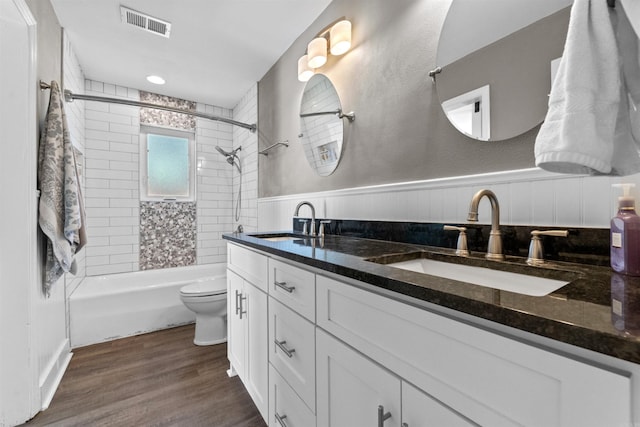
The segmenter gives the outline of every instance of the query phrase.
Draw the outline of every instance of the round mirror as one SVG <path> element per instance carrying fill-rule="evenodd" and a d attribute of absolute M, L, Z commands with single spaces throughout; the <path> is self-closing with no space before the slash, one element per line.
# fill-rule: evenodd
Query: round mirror
<path fill-rule="evenodd" d="M 327 176 L 334 172 L 340 160 L 343 142 L 343 116 L 339 97 L 331 81 L 324 74 L 314 74 L 307 82 L 303 93 L 300 108 L 300 140 L 303 146 L 306 157 L 311 167 L 319 176 Z"/>
<path fill-rule="evenodd" d="M 545 118 L 552 79 L 563 51 L 572 0 L 482 0 L 453 0 L 444 23 L 437 51 L 437 64 L 440 69 L 430 73 L 435 79 L 438 97 L 449 120 L 460 132 L 474 139 L 485 141 L 497 141 L 512 138 L 522 134 L 540 124 Z"/>

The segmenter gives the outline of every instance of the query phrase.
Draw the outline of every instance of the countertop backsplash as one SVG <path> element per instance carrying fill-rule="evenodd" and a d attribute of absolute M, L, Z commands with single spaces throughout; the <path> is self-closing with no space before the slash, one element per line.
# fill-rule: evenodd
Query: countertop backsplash
<path fill-rule="evenodd" d="M 320 220 L 332 221 L 325 225 L 325 233 L 335 235 L 449 248 L 456 248 L 458 232 L 442 230 L 444 225 L 453 225 L 467 228 L 468 247 L 470 251 L 486 253 L 491 226 L 482 224 L 428 223 L 350 220 L 316 218 L 316 230 Z M 609 246 L 609 229 L 597 228 L 561 227 L 544 227 L 501 225 L 500 230 L 502 234 L 504 255 L 527 257 L 532 230 L 569 230 L 568 237 L 556 237 L 542 236 L 545 260 L 550 260 L 604 266 L 609 266 L 610 255 Z M 293 231 L 302 232 L 303 225 L 296 218 L 293 222 Z"/>

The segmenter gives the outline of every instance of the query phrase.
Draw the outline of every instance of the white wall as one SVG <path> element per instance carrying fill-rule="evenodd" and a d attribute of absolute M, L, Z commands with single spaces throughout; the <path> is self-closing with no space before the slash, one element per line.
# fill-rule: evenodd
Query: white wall
<path fill-rule="evenodd" d="M 292 226 L 292 217 L 296 204 L 302 200 L 310 200 L 316 207 L 316 216 L 328 218 L 420 222 L 465 223 L 471 198 L 477 190 L 484 188 L 492 189 L 498 197 L 501 210 L 501 224 L 522 225 L 608 228 L 610 219 L 616 210 L 619 191 L 612 189 L 611 184 L 619 182 L 636 182 L 636 195 L 640 190 L 640 175 L 625 177 L 595 177 L 552 174 L 535 168 L 513 171 L 403 183 L 259 199 L 259 227 L 260 231 L 277 230 L 290 230 Z M 489 202 L 483 200 L 480 205 L 479 223 L 490 224 Z"/>
<path fill-rule="evenodd" d="M 34 320 L 37 314 L 34 310 L 34 302 L 38 297 L 38 281 L 36 265 L 36 189 L 35 175 L 37 130 L 36 132 L 36 65 L 33 59 L 36 48 L 36 21 L 23 1 L 0 0 L 0 63 L 12 65 L 0 67 L 0 100 L 0 183 L 0 195 L 4 202 L 0 207 L 0 234 L 2 238 L 0 251 L 0 426 L 19 424 L 34 415 L 40 407 L 40 396 L 38 386 L 38 344 L 35 340 Z"/>

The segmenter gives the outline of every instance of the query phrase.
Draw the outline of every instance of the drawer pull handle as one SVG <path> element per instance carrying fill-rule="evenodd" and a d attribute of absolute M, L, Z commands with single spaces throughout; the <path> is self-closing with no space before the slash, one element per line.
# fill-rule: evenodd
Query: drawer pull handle
<path fill-rule="evenodd" d="M 289 349 L 285 346 L 286 342 L 287 341 L 278 341 L 277 339 L 273 341 L 275 342 L 275 344 L 290 358 L 292 358 L 295 351 L 295 349 Z"/>
<path fill-rule="evenodd" d="M 284 290 L 289 293 L 291 293 L 294 291 L 295 287 L 293 286 L 287 286 L 286 282 L 282 282 L 274 281 L 274 284 L 278 287 Z"/>
<path fill-rule="evenodd" d="M 277 420 L 281 427 L 287 427 L 287 426 L 284 420 L 287 418 L 287 415 L 282 415 L 281 417 L 276 411 L 275 416 L 276 420 Z"/>
<path fill-rule="evenodd" d="M 390 412 L 384 412 L 384 408 L 381 404 L 378 407 L 378 427 L 382 427 L 384 426 L 384 422 L 392 416 Z"/>
<path fill-rule="evenodd" d="M 240 299 L 239 297 L 240 303 L 240 307 L 239 318 L 241 319 L 243 318 L 243 314 L 246 315 L 247 313 L 245 305 L 247 298 L 246 296 L 242 296 L 242 294 L 240 294 Z"/>
<path fill-rule="evenodd" d="M 235 292 L 235 311 L 236 315 L 239 315 L 241 309 L 239 299 L 240 301 L 241 294 L 237 289 Z"/>

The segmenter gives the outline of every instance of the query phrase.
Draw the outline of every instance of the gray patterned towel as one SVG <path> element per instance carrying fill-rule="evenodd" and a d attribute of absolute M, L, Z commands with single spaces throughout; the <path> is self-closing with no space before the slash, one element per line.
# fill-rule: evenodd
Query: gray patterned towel
<path fill-rule="evenodd" d="M 47 237 L 47 246 L 44 291 L 49 297 L 51 287 L 63 273 L 75 270 L 74 254 L 84 246 L 86 239 L 84 227 L 85 219 L 80 186 L 76 167 L 75 156 L 68 132 L 66 116 L 64 112 L 61 92 L 57 82 L 52 81 L 49 105 L 40 140 L 38 166 L 38 182 L 40 190 L 39 213 L 39 226 Z"/>

